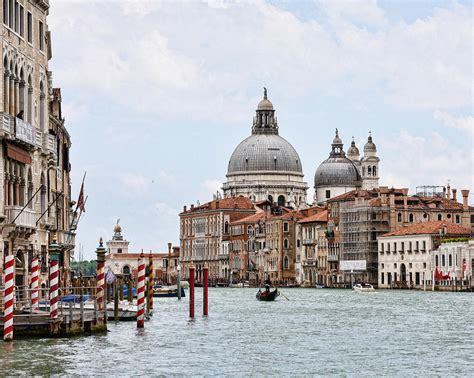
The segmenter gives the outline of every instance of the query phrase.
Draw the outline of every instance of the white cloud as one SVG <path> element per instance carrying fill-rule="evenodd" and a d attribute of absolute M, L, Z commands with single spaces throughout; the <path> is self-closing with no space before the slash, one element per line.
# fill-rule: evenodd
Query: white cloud
<path fill-rule="evenodd" d="M 155 204 L 155 206 L 158 211 L 160 216 L 168 217 L 172 217 L 174 222 L 176 221 L 179 211 L 170 205 L 166 203 L 162 202 L 159 202 Z"/>
<path fill-rule="evenodd" d="M 208 196 L 211 196 L 211 194 L 215 194 L 217 191 L 221 191 L 222 184 L 221 180 L 215 179 L 206 179 L 201 185 L 206 191 L 208 194 Z"/>
<path fill-rule="evenodd" d="M 389 24 L 376 1 L 367 0 L 360 2 L 324 2 L 320 5 L 328 15 L 326 22 L 313 20 L 303 21 L 290 12 L 262 1 L 246 3 L 223 2 L 187 3 L 125 2 L 122 7 L 107 2 L 87 3 L 66 2 L 53 4 L 50 21 L 55 43 L 55 51 L 62 50 L 67 53 L 63 63 L 55 69 L 56 76 L 63 85 L 74 88 L 86 88 L 106 96 L 109 101 L 155 115 L 219 119 L 242 119 L 243 110 L 252 105 L 247 92 L 265 84 L 291 96 L 307 94 L 316 90 L 328 93 L 342 93 L 348 90 L 367 91 L 383 96 L 387 103 L 400 108 L 442 109 L 471 105 L 472 20 L 470 8 L 455 4 L 451 9 L 435 9 L 431 16 L 408 23 Z M 372 31 L 365 26 L 375 26 Z"/>
<path fill-rule="evenodd" d="M 136 196 L 142 196 L 148 192 L 152 182 L 152 180 L 142 175 L 133 173 L 122 173 L 117 177 L 122 184 L 126 192 L 131 195 Z"/>
<path fill-rule="evenodd" d="M 469 138 L 474 138 L 474 117 L 472 116 L 460 117 L 456 117 L 449 113 L 438 110 L 434 111 L 434 119 L 442 122 L 449 127 L 452 128 L 464 131 Z"/>

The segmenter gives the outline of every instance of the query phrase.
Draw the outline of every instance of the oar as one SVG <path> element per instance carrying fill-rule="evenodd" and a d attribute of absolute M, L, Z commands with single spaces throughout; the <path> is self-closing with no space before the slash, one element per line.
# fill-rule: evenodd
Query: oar
<path fill-rule="evenodd" d="M 288 302 L 289 300 L 284 294 L 280 292 L 280 296 L 281 295 L 286 299 L 287 299 Z"/>

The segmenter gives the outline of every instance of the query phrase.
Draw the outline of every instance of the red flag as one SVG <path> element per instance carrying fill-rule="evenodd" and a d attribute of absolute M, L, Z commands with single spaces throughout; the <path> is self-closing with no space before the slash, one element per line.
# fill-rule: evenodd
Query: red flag
<path fill-rule="evenodd" d="M 76 212 L 79 208 L 81 211 L 81 212 L 85 212 L 85 208 L 84 193 L 84 181 L 81 186 L 80 192 L 76 208 Z"/>

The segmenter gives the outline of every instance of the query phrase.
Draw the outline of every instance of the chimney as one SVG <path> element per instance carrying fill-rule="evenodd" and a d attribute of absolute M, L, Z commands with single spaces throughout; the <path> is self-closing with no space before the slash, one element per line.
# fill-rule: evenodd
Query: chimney
<path fill-rule="evenodd" d="M 452 199 L 457 202 L 457 189 L 452 189 Z"/>
<path fill-rule="evenodd" d="M 461 190 L 462 195 L 463 199 L 463 208 L 464 210 L 468 210 L 468 202 L 469 190 L 465 189 L 466 190 Z"/>
<path fill-rule="evenodd" d="M 194 208 L 194 204 L 191 204 L 190 207 L 191 212 Z"/>
<path fill-rule="evenodd" d="M 445 198 L 446 198 L 446 187 L 443 187 L 443 193 L 442 197 Z"/>
<path fill-rule="evenodd" d="M 185 204 L 183 207 L 183 212 L 186 212 L 187 211 L 187 207 Z"/>
<path fill-rule="evenodd" d="M 172 244 L 173 243 L 168 243 L 168 254 L 171 254 Z"/>
<path fill-rule="evenodd" d="M 402 188 L 403 198 L 404 205 L 404 209 L 407 209 L 407 198 L 408 190 L 410 189 L 406 188 Z"/>

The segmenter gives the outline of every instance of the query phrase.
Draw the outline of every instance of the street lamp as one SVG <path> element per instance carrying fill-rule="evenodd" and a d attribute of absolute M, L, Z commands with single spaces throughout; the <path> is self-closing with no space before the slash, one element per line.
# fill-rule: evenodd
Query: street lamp
<path fill-rule="evenodd" d="M 177 271 L 177 290 L 178 300 L 181 300 L 181 291 L 180 276 L 181 266 L 182 265 L 178 264 L 176 269 Z"/>

